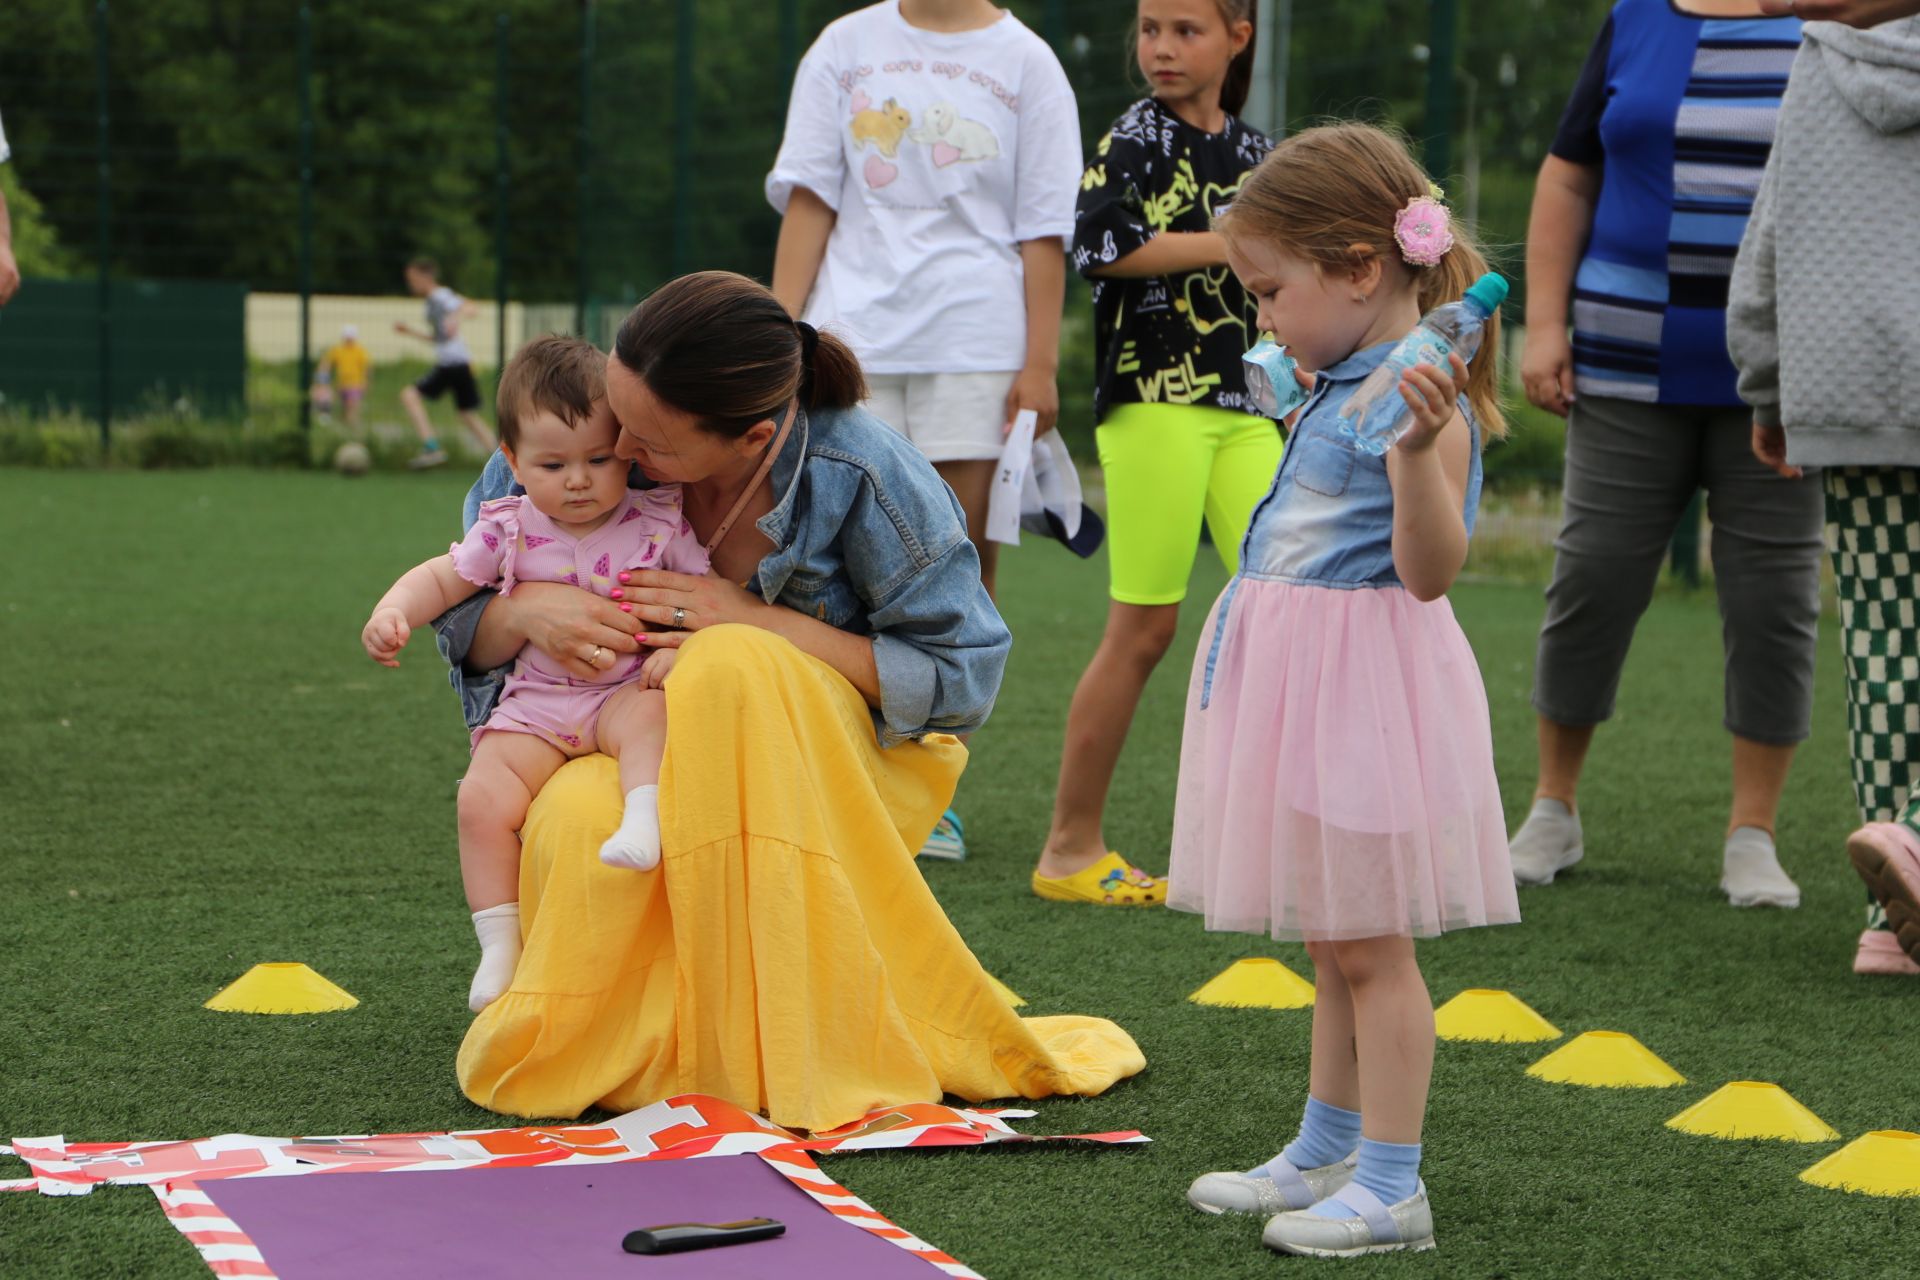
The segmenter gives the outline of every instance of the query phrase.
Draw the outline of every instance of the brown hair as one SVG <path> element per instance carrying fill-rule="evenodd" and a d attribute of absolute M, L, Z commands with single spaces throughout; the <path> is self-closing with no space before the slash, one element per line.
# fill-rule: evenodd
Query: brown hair
<path fill-rule="evenodd" d="M 434 258 L 426 256 L 415 256 L 406 264 L 409 269 L 419 271 L 437 281 L 440 277 L 440 265 Z"/>
<path fill-rule="evenodd" d="M 1374 257 L 1388 257 L 1413 274 L 1421 313 L 1459 298 L 1490 267 L 1468 231 L 1456 218 L 1452 224 L 1454 244 L 1437 265 L 1428 268 L 1403 263 L 1394 236 L 1395 217 L 1410 200 L 1431 194 L 1431 183 L 1400 137 L 1372 125 L 1348 122 L 1310 129 L 1284 139 L 1244 180 L 1228 209 L 1215 221 L 1220 234 L 1270 240 L 1325 269 L 1343 270 L 1363 266 Z M 1470 364 L 1468 397 L 1484 437 L 1505 436 L 1508 424 L 1501 408 L 1497 367 L 1501 348 L 1498 312 L 1489 320 L 1480 349 Z"/>
<path fill-rule="evenodd" d="M 1257 7 L 1254 0 L 1216 0 L 1216 9 L 1230 30 L 1238 21 L 1247 21 L 1252 29 L 1246 46 L 1231 61 L 1221 88 L 1220 105 L 1225 112 L 1237 117 L 1244 108 L 1250 92 L 1258 33 Z"/>
<path fill-rule="evenodd" d="M 1258 15 L 1255 0 L 1215 0 L 1216 10 L 1229 29 L 1237 22 L 1247 21 L 1252 29 L 1247 45 L 1231 60 L 1220 90 L 1220 106 L 1227 113 L 1237 117 L 1243 110 L 1250 92 L 1258 33 Z M 1137 84 L 1138 69 L 1130 49 L 1128 63 L 1130 80 Z"/>
<path fill-rule="evenodd" d="M 496 411 L 501 441 L 509 448 L 518 448 L 521 422 L 531 414 L 548 411 L 573 427 L 591 414 L 594 403 L 605 398 L 605 356 L 586 340 L 574 336 L 550 334 L 530 341 L 517 351 L 500 375 L 496 399 Z"/>
<path fill-rule="evenodd" d="M 776 417 L 796 395 L 807 410 L 852 408 L 868 395 L 859 362 L 849 347 L 832 335 L 797 323 L 768 289 L 747 277 L 724 271 L 701 271 L 669 281 L 638 304 L 620 325 L 612 354 L 668 405 L 695 416 L 704 431 L 736 439 L 760 421 Z"/>

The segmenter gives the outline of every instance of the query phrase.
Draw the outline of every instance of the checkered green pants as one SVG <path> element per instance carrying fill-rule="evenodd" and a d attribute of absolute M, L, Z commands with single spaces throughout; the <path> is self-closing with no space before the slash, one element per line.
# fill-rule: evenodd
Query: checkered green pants
<path fill-rule="evenodd" d="M 1920 832 L 1920 617 L 1920 470 L 1909 468 L 1842 467 L 1825 469 L 1826 541 L 1835 567 L 1848 697 L 1848 728 L 1854 789 L 1863 822 L 1900 821 Z M 1884 913 L 1870 897 L 1869 927 L 1885 927 Z"/>

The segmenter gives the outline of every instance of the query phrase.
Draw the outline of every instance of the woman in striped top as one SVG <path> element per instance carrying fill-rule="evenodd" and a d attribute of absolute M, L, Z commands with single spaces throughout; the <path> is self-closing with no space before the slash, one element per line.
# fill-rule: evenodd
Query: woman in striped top
<path fill-rule="evenodd" d="M 1538 656 L 1533 704 L 1539 716 L 1540 776 L 1533 810 L 1511 844 L 1517 880 L 1545 885 L 1584 853 L 1575 790 L 1595 726 L 1609 718 L 1632 633 L 1656 583 L 1666 548 L 1697 489 L 1707 490 L 1713 567 L 1725 627 L 1725 725 L 1733 736 L 1733 801 L 1720 885 L 1735 905 L 1798 906 L 1799 889 L 1779 866 L 1772 839 L 1778 803 L 1795 748 L 1809 734 L 1823 516 L 1818 479 L 1786 479 L 1761 466 L 1749 450 L 1750 415 L 1740 402 L 1724 333 L 1728 277 L 1773 139 L 1775 116 L 1801 36 L 1797 19 L 1764 17 L 1755 0 L 1619 0 L 1593 46 L 1539 176 L 1530 223 L 1523 381 L 1530 402 L 1568 419 L 1564 515 Z"/>

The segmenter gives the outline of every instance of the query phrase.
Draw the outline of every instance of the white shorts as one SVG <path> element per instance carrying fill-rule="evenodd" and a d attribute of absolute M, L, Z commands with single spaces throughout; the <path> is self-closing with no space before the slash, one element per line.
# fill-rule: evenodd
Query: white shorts
<path fill-rule="evenodd" d="M 967 460 L 998 460 L 1005 440 L 1006 398 L 1019 371 L 911 374 L 867 374 L 870 394 L 863 407 L 909 439 L 930 462 L 938 463 Z"/>

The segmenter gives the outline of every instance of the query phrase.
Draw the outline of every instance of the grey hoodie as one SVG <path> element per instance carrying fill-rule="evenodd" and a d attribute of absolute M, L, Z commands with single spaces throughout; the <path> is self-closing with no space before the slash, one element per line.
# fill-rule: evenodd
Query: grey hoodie
<path fill-rule="evenodd" d="M 1920 18 L 1907 18 L 1862 31 L 1831 22 L 1808 23 L 1780 111 L 1777 135 L 1731 279 L 1727 320 L 1730 352 L 1739 372 L 1739 390 L 1761 423 L 1785 426 L 1789 462 L 1800 465 L 1920 466 Z"/>

